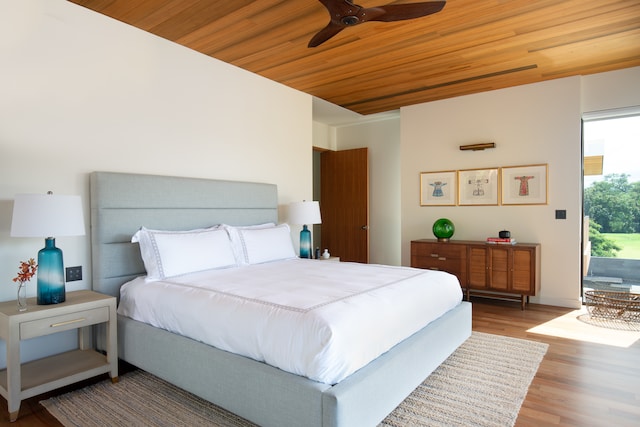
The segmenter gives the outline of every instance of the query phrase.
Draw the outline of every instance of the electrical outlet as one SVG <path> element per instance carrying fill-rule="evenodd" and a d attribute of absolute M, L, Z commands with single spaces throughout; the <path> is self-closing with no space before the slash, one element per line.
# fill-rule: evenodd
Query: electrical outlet
<path fill-rule="evenodd" d="M 66 282 L 69 282 L 82 280 L 82 267 L 80 266 L 77 266 L 73 267 L 67 267 L 66 270 Z"/>
<path fill-rule="evenodd" d="M 566 219 L 566 210 L 556 210 L 555 213 L 555 218 L 558 219 Z"/>

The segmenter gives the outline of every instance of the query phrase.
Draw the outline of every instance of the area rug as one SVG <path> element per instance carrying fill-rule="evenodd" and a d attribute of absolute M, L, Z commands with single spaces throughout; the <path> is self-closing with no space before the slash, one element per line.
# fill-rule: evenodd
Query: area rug
<path fill-rule="evenodd" d="M 530 384 L 547 349 L 547 344 L 489 334 L 474 332 L 470 338 L 461 346 L 382 422 L 379 426 L 493 426 L 498 427 L 513 426 Z M 253 424 L 145 372 L 138 370 L 122 375 L 118 384 L 113 384 L 108 380 L 40 402 L 44 407 L 66 427 L 147 426 L 184 426 L 247 427 Z"/>

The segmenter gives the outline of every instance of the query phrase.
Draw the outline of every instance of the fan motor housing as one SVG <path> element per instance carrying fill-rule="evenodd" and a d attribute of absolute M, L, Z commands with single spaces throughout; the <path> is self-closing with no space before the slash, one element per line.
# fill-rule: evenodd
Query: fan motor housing
<path fill-rule="evenodd" d="M 344 25 L 350 26 L 358 24 L 360 21 L 360 19 L 356 16 L 346 16 L 342 18 L 341 21 Z"/>

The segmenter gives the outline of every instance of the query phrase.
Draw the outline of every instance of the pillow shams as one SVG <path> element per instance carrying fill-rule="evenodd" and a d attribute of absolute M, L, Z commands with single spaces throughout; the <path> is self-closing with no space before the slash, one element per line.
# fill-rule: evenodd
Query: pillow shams
<path fill-rule="evenodd" d="M 152 230 L 142 227 L 132 238 L 132 242 L 139 242 L 140 250 L 147 274 L 147 279 L 157 280 L 193 272 L 225 267 L 235 266 L 236 262 L 227 231 L 217 227 L 185 231 L 172 231 Z"/>
<path fill-rule="evenodd" d="M 245 251 L 241 238 L 239 234 L 240 230 L 254 229 L 258 229 L 271 228 L 276 227 L 276 223 L 264 223 L 260 224 L 245 226 L 233 226 L 224 224 L 220 226 L 227 230 L 236 259 L 236 263 L 239 265 L 248 265 L 246 258 Z"/>
<path fill-rule="evenodd" d="M 287 223 L 269 228 L 259 228 L 237 229 L 243 247 L 246 263 L 251 264 L 255 264 L 279 260 L 294 258 L 296 257 L 291 238 L 290 229 Z"/>

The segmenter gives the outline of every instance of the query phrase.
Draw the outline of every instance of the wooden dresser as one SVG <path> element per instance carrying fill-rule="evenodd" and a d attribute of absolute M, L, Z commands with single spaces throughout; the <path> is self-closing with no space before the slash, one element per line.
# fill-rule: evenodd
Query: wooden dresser
<path fill-rule="evenodd" d="M 411 241 L 411 267 L 445 271 L 457 276 L 468 300 L 471 295 L 509 299 L 516 298 L 520 300 L 522 309 L 524 309 L 529 296 L 535 296 L 540 284 L 540 244 L 519 243 L 514 245 L 488 244 L 482 241 L 459 241 L 439 242 L 434 239 L 423 239 Z"/>

